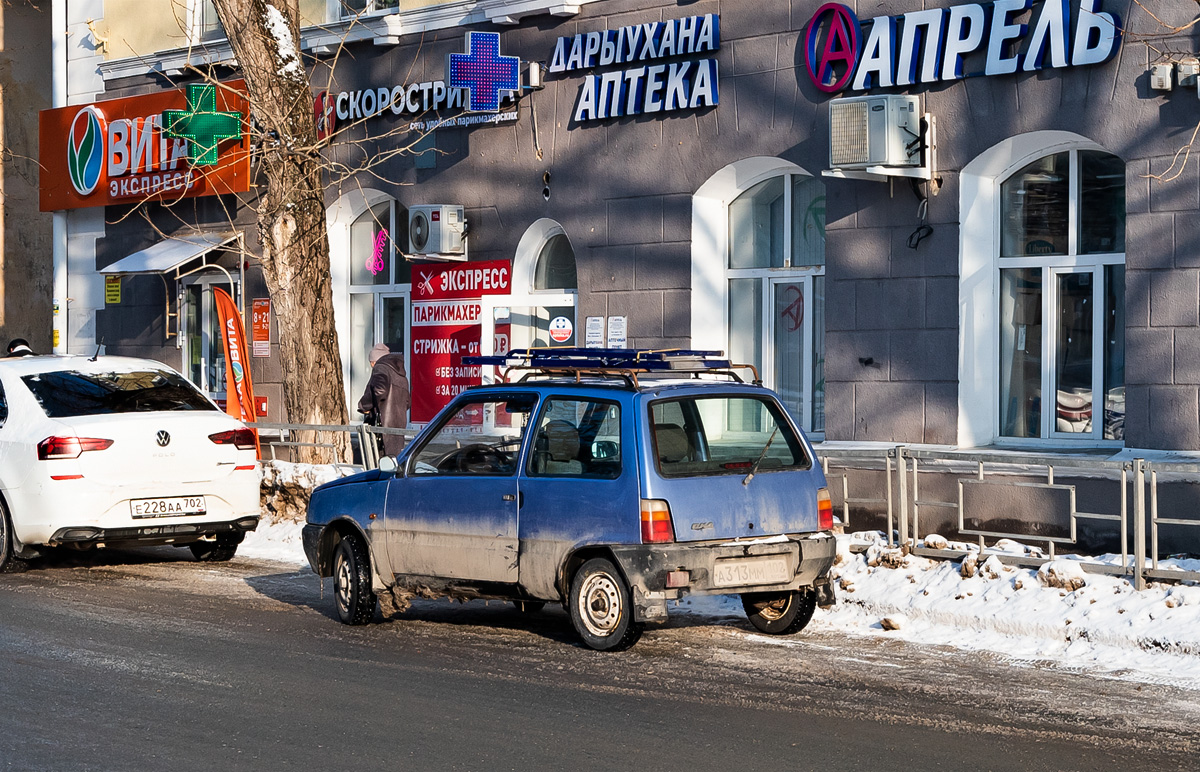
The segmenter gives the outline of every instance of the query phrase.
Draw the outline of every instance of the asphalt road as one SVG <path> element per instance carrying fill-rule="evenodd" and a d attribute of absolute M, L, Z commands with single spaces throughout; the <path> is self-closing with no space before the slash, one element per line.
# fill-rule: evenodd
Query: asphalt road
<path fill-rule="evenodd" d="M 758 637 L 744 620 L 679 619 L 652 630 L 628 653 L 602 654 L 580 648 L 560 608 L 525 617 L 506 604 L 419 602 L 407 612 L 359 629 L 342 626 L 334 618 L 330 594 L 307 569 L 239 559 L 219 566 L 192 562 L 187 552 L 167 549 L 51 557 L 24 574 L 0 575 L 0 769 L 39 770 L 377 770 L 924 770 L 1200 769 L 1200 694 L 1165 686 L 1129 683 L 1046 666 L 816 629 L 785 640 Z"/>

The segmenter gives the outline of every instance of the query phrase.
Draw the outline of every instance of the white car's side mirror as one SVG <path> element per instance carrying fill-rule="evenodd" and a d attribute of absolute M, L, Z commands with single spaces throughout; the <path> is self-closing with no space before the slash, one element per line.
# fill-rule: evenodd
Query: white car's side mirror
<path fill-rule="evenodd" d="M 398 468 L 398 465 L 395 458 L 391 456 L 383 456 L 379 461 L 379 471 L 390 474 L 396 472 Z"/>

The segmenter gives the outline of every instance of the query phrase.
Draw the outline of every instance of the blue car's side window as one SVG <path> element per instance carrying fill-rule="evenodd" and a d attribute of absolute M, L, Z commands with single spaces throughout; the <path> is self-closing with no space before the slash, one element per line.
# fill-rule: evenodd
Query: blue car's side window
<path fill-rule="evenodd" d="M 620 476 L 622 466 L 621 453 L 620 408 L 617 403 L 603 400 L 552 398 L 547 400 L 538 422 L 527 472 L 532 477 L 572 477 L 614 479 Z"/>
<path fill-rule="evenodd" d="M 521 395 L 473 400 L 462 403 L 447 417 L 425 443 L 414 453 L 411 471 L 413 475 L 510 476 L 515 474 L 521 447 L 530 415 L 537 403 L 534 395 Z"/>

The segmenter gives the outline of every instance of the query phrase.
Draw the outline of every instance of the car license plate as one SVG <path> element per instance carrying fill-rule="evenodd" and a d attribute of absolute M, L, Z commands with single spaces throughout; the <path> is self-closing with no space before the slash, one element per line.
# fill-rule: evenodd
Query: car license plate
<path fill-rule="evenodd" d="M 182 496 L 131 500 L 132 518 L 144 518 L 167 517 L 201 514 L 206 512 L 205 496 Z"/>
<path fill-rule="evenodd" d="M 792 579 L 786 555 L 717 560 L 714 572 L 714 585 L 718 587 L 779 584 L 788 582 Z"/>

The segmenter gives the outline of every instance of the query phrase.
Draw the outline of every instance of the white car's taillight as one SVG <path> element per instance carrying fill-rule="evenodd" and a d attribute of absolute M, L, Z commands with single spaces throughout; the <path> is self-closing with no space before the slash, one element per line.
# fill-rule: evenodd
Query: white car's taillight
<path fill-rule="evenodd" d="M 53 436 L 46 438 L 37 444 L 38 460 L 74 459 L 79 457 L 82 452 L 103 450 L 113 445 L 114 441 L 109 439 Z"/>
<path fill-rule="evenodd" d="M 252 450 L 256 448 L 255 437 L 254 433 L 251 429 L 245 428 L 224 431 L 209 435 L 209 439 L 214 443 L 220 445 L 232 444 L 241 450 Z"/>

